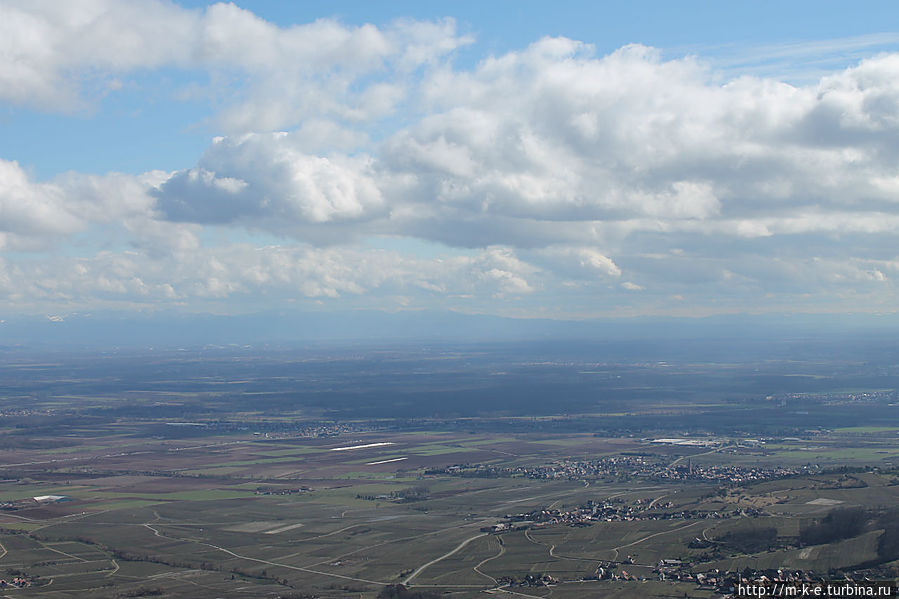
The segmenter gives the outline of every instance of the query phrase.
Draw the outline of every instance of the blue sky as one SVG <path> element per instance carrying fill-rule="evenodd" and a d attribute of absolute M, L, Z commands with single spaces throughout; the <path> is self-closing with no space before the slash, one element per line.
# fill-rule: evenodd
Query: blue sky
<path fill-rule="evenodd" d="M 98 2 L 0 2 L 0 311 L 7 314 L 70 314 L 109 310 L 241 313 L 267 310 L 448 310 L 525 317 L 582 318 L 758 312 L 895 312 L 899 189 L 899 13 L 892 2 L 691 3 L 475 2 L 308 3 Z"/>

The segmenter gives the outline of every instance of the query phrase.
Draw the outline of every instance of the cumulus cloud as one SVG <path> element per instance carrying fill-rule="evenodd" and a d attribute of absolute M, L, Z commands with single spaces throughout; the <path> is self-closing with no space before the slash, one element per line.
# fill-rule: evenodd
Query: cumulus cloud
<path fill-rule="evenodd" d="M 153 0 L 137 3 L 124 0 L 74 0 L 61 3 L 46 0 L 6 1 L 0 5 L 0 100 L 63 112 L 85 108 L 97 97 L 122 85 L 116 76 L 142 70 L 165 68 L 206 71 L 213 80 L 212 88 L 195 87 L 187 93 L 232 98 L 217 119 L 218 125 L 229 131 L 270 130 L 296 125 L 307 118 L 328 115 L 357 122 L 391 113 L 406 95 L 406 80 L 417 68 L 436 62 L 471 39 L 457 34 L 454 21 L 424 22 L 403 19 L 381 29 L 372 25 L 350 26 L 328 19 L 282 28 L 230 3 L 216 3 L 202 11 L 185 9 L 166 1 Z"/>
<path fill-rule="evenodd" d="M 767 304 L 784 309 L 796 308 L 797 302 L 830 304 L 850 301 L 882 309 L 896 296 L 895 276 L 899 260 L 825 259 L 790 256 L 775 259 L 762 255 L 714 258 L 689 254 L 644 257 L 642 265 L 628 259 L 627 267 L 642 283 L 594 272 L 590 279 L 570 277 L 565 267 L 558 269 L 540 256 L 522 256 L 509 247 L 491 247 L 477 252 L 448 250 L 431 257 L 418 257 L 402 251 L 353 247 L 255 246 L 242 243 L 222 246 L 202 246 L 161 253 L 104 250 L 87 257 L 58 256 L 52 261 L 0 259 L 0 300 L 6 309 L 43 312 L 83 311 L 106 308 L 185 307 L 225 310 L 256 310 L 312 301 L 357 308 L 436 308 L 560 316 L 668 312 L 674 296 L 705 312 L 744 310 L 746 298 L 768 296 Z"/>
<path fill-rule="evenodd" d="M 59 3 L 48 0 L 10 0 L 0 4 L 0 99 L 47 109 L 67 111 L 83 107 L 82 86 L 91 83 L 90 73 L 97 75 L 122 73 L 139 68 L 154 68 L 166 65 L 189 66 L 193 52 L 191 38 L 200 25 L 200 14 L 157 0 L 139 3 L 99 0 L 88 0 Z"/>
<path fill-rule="evenodd" d="M 174 301 L 270 294 L 279 298 L 338 299 L 393 293 L 408 303 L 427 297 L 521 299 L 538 304 L 571 290 L 586 306 L 678 297 L 721 304 L 778 294 L 793 297 L 816 290 L 838 296 L 841 285 L 886 298 L 894 292 L 896 234 L 899 223 L 899 54 L 880 54 L 807 84 L 720 72 L 698 57 L 666 59 L 655 49 L 633 44 L 601 57 L 587 43 L 551 37 L 460 70 L 446 59 L 468 41 L 450 20 L 351 26 L 330 19 L 283 28 L 228 3 L 193 12 L 165 2 L 90 1 L 69 3 L 7 2 L 0 5 L 0 100 L 57 110 L 74 109 L 91 96 L 91 85 L 142 70 L 173 67 L 210 76 L 193 91 L 227 97 L 212 122 L 220 133 L 196 162 L 172 173 L 90 175 L 71 173 L 36 182 L 14 161 L 0 161 L 0 244 L 19 249 L 46 247 L 46 242 L 95 230 L 106 231 L 102 244 L 131 247 L 134 254 L 103 250 L 64 271 L 7 261 L 1 281 L 12 295 L 32 278 L 64 299 L 97 292 Z M 414 256 L 413 251 L 362 249 L 379 238 L 416 239 L 443 249 L 439 258 Z M 209 244 L 209 238 L 222 231 L 267 237 L 265 248 Z"/>
<path fill-rule="evenodd" d="M 65 257 L 50 262 L 28 261 L 13 263 L 0 258 L 0 297 L 7 306 L 38 308 L 54 305 L 73 310 L 116 305 L 176 306 L 185 304 L 251 301 L 257 305 L 299 300 L 334 300 L 365 296 L 367 301 L 393 301 L 399 296 L 424 295 L 432 302 L 463 306 L 478 297 L 512 297 L 533 292 L 532 279 L 540 270 L 518 258 L 510 248 L 490 248 L 473 255 L 444 254 L 427 260 L 388 250 L 361 250 L 357 248 L 318 248 L 306 246 L 254 246 L 235 244 L 221 247 L 196 247 L 177 249 L 163 255 L 140 251 L 102 251 L 85 258 Z"/>
<path fill-rule="evenodd" d="M 577 279 L 600 280 L 614 279 L 620 277 L 622 271 L 615 262 L 596 248 L 584 247 L 553 246 L 534 251 L 535 258 L 545 264 L 554 272 Z"/>
<path fill-rule="evenodd" d="M 355 152 L 344 143 L 341 151 L 303 157 L 304 131 L 227 138 L 216 142 L 193 170 L 181 172 L 163 186 L 160 203 L 164 213 L 180 220 L 245 222 L 244 217 L 255 210 L 290 218 L 298 224 L 354 218 L 371 230 L 416 236 L 468 247 L 502 243 L 521 247 L 566 244 L 612 245 L 639 231 L 765 238 L 805 231 L 861 231 L 892 220 L 899 186 L 896 167 L 899 90 L 894 82 L 899 55 L 881 55 L 804 88 L 750 76 L 722 82 L 697 58 L 662 60 L 657 50 L 631 45 L 604 57 L 596 57 L 589 46 L 566 39 L 544 39 L 523 50 L 486 60 L 470 71 L 440 68 L 422 83 L 423 118 L 399 130 L 369 152 Z M 236 212 L 223 185 L 233 179 L 252 183 L 232 194 L 247 202 Z M 207 191 L 219 198 L 218 216 L 202 212 L 209 203 Z"/>
<path fill-rule="evenodd" d="M 81 218 L 73 212 L 62 188 L 56 184 L 32 182 L 17 162 L 0 160 L 0 232 L 26 235 L 38 233 L 51 234 L 69 233 L 80 228 L 82 224 Z"/>
<path fill-rule="evenodd" d="M 52 243 L 65 242 L 68 236 L 83 231 L 93 224 L 106 225 L 128 225 L 138 220 L 149 218 L 154 206 L 150 191 L 167 179 L 170 174 L 157 171 L 151 171 L 138 176 L 111 173 L 104 176 L 88 175 L 71 172 L 63 174 L 48 182 L 36 182 L 17 162 L 0 159 L 0 248 L 19 249 L 41 249 Z"/>
<path fill-rule="evenodd" d="M 554 38 L 537 43 L 526 50 L 486 61 L 471 72 L 446 71 L 428 81 L 427 96 L 438 112 L 394 136 L 382 151 L 384 163 L 412 179 L 415 193 L 452 210 L 554 222 L 625 222 L 633 226 L 714 230 L 717 222 L 725 233 L 736 225 L 745 234 L 768 234 L 763 219 L 776 220 L 815 211 L 838 212 L 862 205 L 882 210 L 896 205 L 894 189 L 897 122 L 892 116 L 899 101 L 894 74 L 897 56 L 879 57 L 821 81 L 819 85 L 800 88 L 769 80 L 746 78 L 720 83 L 695 59 L 663 60 L 651 49 L 634 45 L 597 59 L 586 45 Z"/>
<path fill-rule="evenodd" d="M 285 233 L 304 225 L 369 219 L 384 211 L 384 201 L 380 190 L 371 177 L 369 159 L 340 156 L 332 158 L 308 154 L 302 151 L 287 134 L 251 134 L 238 138 L 217 138 L 195 168 L 175 173 L 161 185 L 156 193 L 162 213 L 171 220 L 205 223 L 225 223 L 240 222 L 265 226 Z"/>

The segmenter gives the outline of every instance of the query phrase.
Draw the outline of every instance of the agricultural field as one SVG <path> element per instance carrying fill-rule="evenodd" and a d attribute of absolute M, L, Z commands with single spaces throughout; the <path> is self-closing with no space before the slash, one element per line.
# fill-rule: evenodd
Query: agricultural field
<path fill-rule="evenodd" d="M 364 597 L 475 597 L 489 595 L 544 597 L 709 597 L 725 595 L 734 573 L 769 573 L 783 567 L 807 576 L 896 576 L 899 491 L 899 422 L 893 373 L 861 382 L 857 369 L 814 363 L 783 364 L 609 364 L 524 360 L 452 352 L 421 359 L 403 353 L 359 356 L 197 356 L 61 358 L 54 362 L 19 361 L 0 368 L 0 577 L 0 597 L 129 597 Z"/>
<path fill-rule="evenodd" d="M 797 546 L 800 526 L 839 508 L 888 509 L 899 501 L 899 478 L 873 463 L 851 473 L 826 472 L 736 486 L 622 477 L 616 479 L 567 476 L 535 479 L 515 472 L 539 466 L 633 454 L 654 455 L 669 463 L 688 458 L 691 464 L 779 461 L 793 442 L 780 440 L 773 449 L 734 443 L 715 451 L 688 445 L 660 445 L 649 439 L 610 439 L 583 434 L 569 436 L 456 434 L 418 431 L 317 438 L 269 439 L 249 433 L 192 440 L 134 440 L 124 436 L 85 440 L 84 452 L 31 451 L 8 467 L 0 488 L 1 572 L 28 577 L 32 586 L 14 590 L 16 596 L 78 597 L 179 596 L 203 597 L 378 596 L 389 584 L 458 598 L 519 588 L 529 575 L 553 582 L 527 586 L 526 595 L 577 597 L 590 589 L 625 596 L 639 586 L 641 596 L 712 596 L 712 591 L 687 582 L 659 582 L 658 562 L 674 558 L 700 569 L 741 570 L 780 567 L 827 571 L 875 560 L 881 530 L 867 530 L 839 543 L 810 549 Z M 648 506 L 628 520 L 573 523 L 531 522 L 498 532 L 489 530 L 516 515 L 541 510 L 569 511 L 588 504 L 608 501 L 621 506 Z M 716 541 L 747 527 L 776 528 L 774 545 L 749 552 Z M 500 477 L 469 477 L 433 473 L 475 462 L 505 469 Z M 814 441 L 818 460 L 829 464 L 828 451 L 844 458 L 846 439 L 834 432 Z M 636 580 L 595 580 L 597 568 L 612 565 Z M 719 519 L 681 517 L 687 511 L 728 515 Z M 691 548 L 696 538 L 710 540 L 709 547 Z M 874 451 L 854 457 L 891 457 Z M 36 502 L 38 496 L 59 498 Z"/>

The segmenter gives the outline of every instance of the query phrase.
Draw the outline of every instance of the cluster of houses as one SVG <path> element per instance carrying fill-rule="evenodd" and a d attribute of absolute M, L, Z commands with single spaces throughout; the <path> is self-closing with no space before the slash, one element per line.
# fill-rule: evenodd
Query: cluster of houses
<path fill-rule="evenodd" d="M 305 486 L 293 488 L 281 488 L 261 487 L 257 487 L 254 493 L 256 495 L 289 495 L 305 493 L 311 491 L 312 489 Z"/>
<path fill-rule="evenodd" d="M 31 586 L 31 582 L 24 577 L 18 576 L 8 580 L 4 579 L 0 579 L 0 588 L 7 588 L 11 587 L 20 588 Z"/>
<path fill-rule="evenodd" d="M 559 583 L 559 580 L 547 574 L 538 575 L 528 574 L 519 579 L 509 576 L 504 576 L 497 579 L 499 587 L 510 587 L 523 586 L 528 587 L 551 586 Z"/>
<path fill-rule="evenodd" d="M 659 580 L 665 580 L 695 583 L 700 588 L 714 591 L 728 597 L 735 597 L 738 585 L 760 587 L 758 586 L 782 585 L 781 590 L 791 586 L 795 591 L 785 591 L 781 596 L 824 596 L 820 593 L 801 592 L 803 588 L 813 590 L 828 584 L 835 578 L 836 574 L 832 573 L 825 577 L 815 571 L 795 569 L 770 569 L 758 570 L 748 567 L 738 572 L 715 569 L 704 572 L 694 573 L 689 564 L 676 560 L 661 560 L 652 572 L 657 575 Z M 885 579 L 887 573 L 878 570 L 847 573 L 839 573 L 839 579 L 848 582 L 868 582 L 874 579 Z"/>
<path fill-rule="evenodd" d="M 800 589 L 828 584 L 827 579 L 812 571 L 780 569 L 756 570 L 748 567 L 741 571 L 723 571 L 715 568 L 704 572 L 694 572 L 690 564 L 679 559 L 661 559 L 652 570 L 652 580 L 692 583 L 699 588 L 714 592 L 726 598 L 735 596 L 739 585 L 751 586 L 782 584 Z M 580 581 L 617 581 L 638 582 L 650 579 L 646 576 L 629 573 L 624 567 L 635 562 L 629 555 L 623 562 L 600 561 L 593 575 L 584 577 Z M 562 582 L 546 573 L 541 575 L 528 575 L 521 579 L 507 576 L 496 579 L 499 587 L 533 586 L 551 586 Z M 872 580 L 871 576 L 884 578 L 884 572 L 840 573 L 841 579 L 848 582 L 863 582 Z M 802 596 L 801 591 L 796 594 L 783 596 Z"/>
<path fill-rule="evenodd" d="M 0 501 L 0 510 L 9 511 L 14 511 L 24 509 L 33 508 L 37 506 L 70 501 L 72 500 L 70 497 L 61 495 L 45 495 L 6 501 Z"/>
<path fill-rule="evenodd" d="M 842 405 L 861 402 L 886 402 L 897 401 L 897 390 L 892 390 L 862 392 L 858 393 L 842 392 L 794 393 L 784 393 L 767 396 L 768 401 L 776 401 L 784 405 L 791 401 L 822 403 L 832 405 Z"/>
<path fill-rule="evenodd" d="M 327 423 L 329 424 L 314 424 L 298 429 L 299 437 L 310 438 L 324 438 L 337 437 L 344 434 L 348 434 L 360 431 L 359 427 L 349 424 Z"/>
<path fill-rule="evenodd" d="M 548 465 L 503 467 L 486 464 L 458 464 L 439 469 L 429 469 L 424 474 L 482 478 L 521 477 L 536 479 L 565 479 L 570 480 L 643 478 L 662 481 L 688 481 L 711 482 L 723 484 L 740 484 L 777 479 L 811 473 L 817 470 L 812 466 L 777 466 L 767 467 L 755 465 L 705 465 L 695 464 L 689 459 L 680 464 L 673 465 L 643 456 L 622 455 L 591 460 L 562 460 Z"/>
<path fill-rule="evenodd" d="M 763 514 L 760 510 L 750 507 L 731 510 L 714 511 L 692 510 L 666 511 L 657 508 L 672 508 L 670 503 L 652 506 L 650 501 L 638 500 L 631 504 L 627 504 L 615 498 L 599 503 L 589 500 L 585 504 L 570 510 L 548 509 L 539 509 L 524 513 L 506 515 L 503 522 L 480 529 L 485 532 L 500 533 L 509 531 L 543 527 L 553 525 L 588 526 L 596 522 L 661 520 L 725 519 L 736 517 L 757 517 Z"/>

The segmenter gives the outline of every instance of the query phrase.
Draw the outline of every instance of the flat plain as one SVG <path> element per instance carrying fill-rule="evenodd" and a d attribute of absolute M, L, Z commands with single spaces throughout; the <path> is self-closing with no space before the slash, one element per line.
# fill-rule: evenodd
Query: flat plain
<path fill-rule="evenodd" d="M 86 363 L 63 357 L 49 365 L 23 359 L 5 368 L 0 461 L 0 576 L 25 578 L 29 586 L 0 588 L 0 596 L 83 597 L 343 597 L 524 595 L 534 597 L 712 597 L 725 592 L 725 573 L 787 569 L 826 576 L 872 570 L 888 575 L 898 564 L 884 543 L 899 495 L 895 380 L 883 377 L 865 386 L 836 377 L 797 388 L 791 371 L 750 375 L 752 368 L 687 364 L 481 363 L 475 377 L 454 374 L 470 356 L 459 352 L 433 366 L 404 354 L 375 364 L 359 358 L 247 361 L 231 355 L 194 358 L 189 373 L 179 355 L 139 365 L 129 358 Z M 529 381 L 536 388 L 585 376 L 579 412 L 568 410 L 570 397 L 531 415 L 508 409 L 509 395 Z M 854 509 L 864 520 L 850 533 L 814 544 L 810 531 Z M 496 390 L 496 372 L 521 374 L 495 403 L 475 404 Z M 450 392 L 474 406 L 449 415 L 443 403 Z M 391 368 L 415 374 L 427 380 L 401 386 L 391 376 Z M 744 374 L 747 380 L 719 393 L 720 377 Z M 799 363 L 794 371 L 833 372 L 833 365 Z M 402 412 L 417 397 L 412 416 Z M 250 378 L 248 367 L 268 374 Z M 719 583 L 704 582 L 717 571 Z"/>

